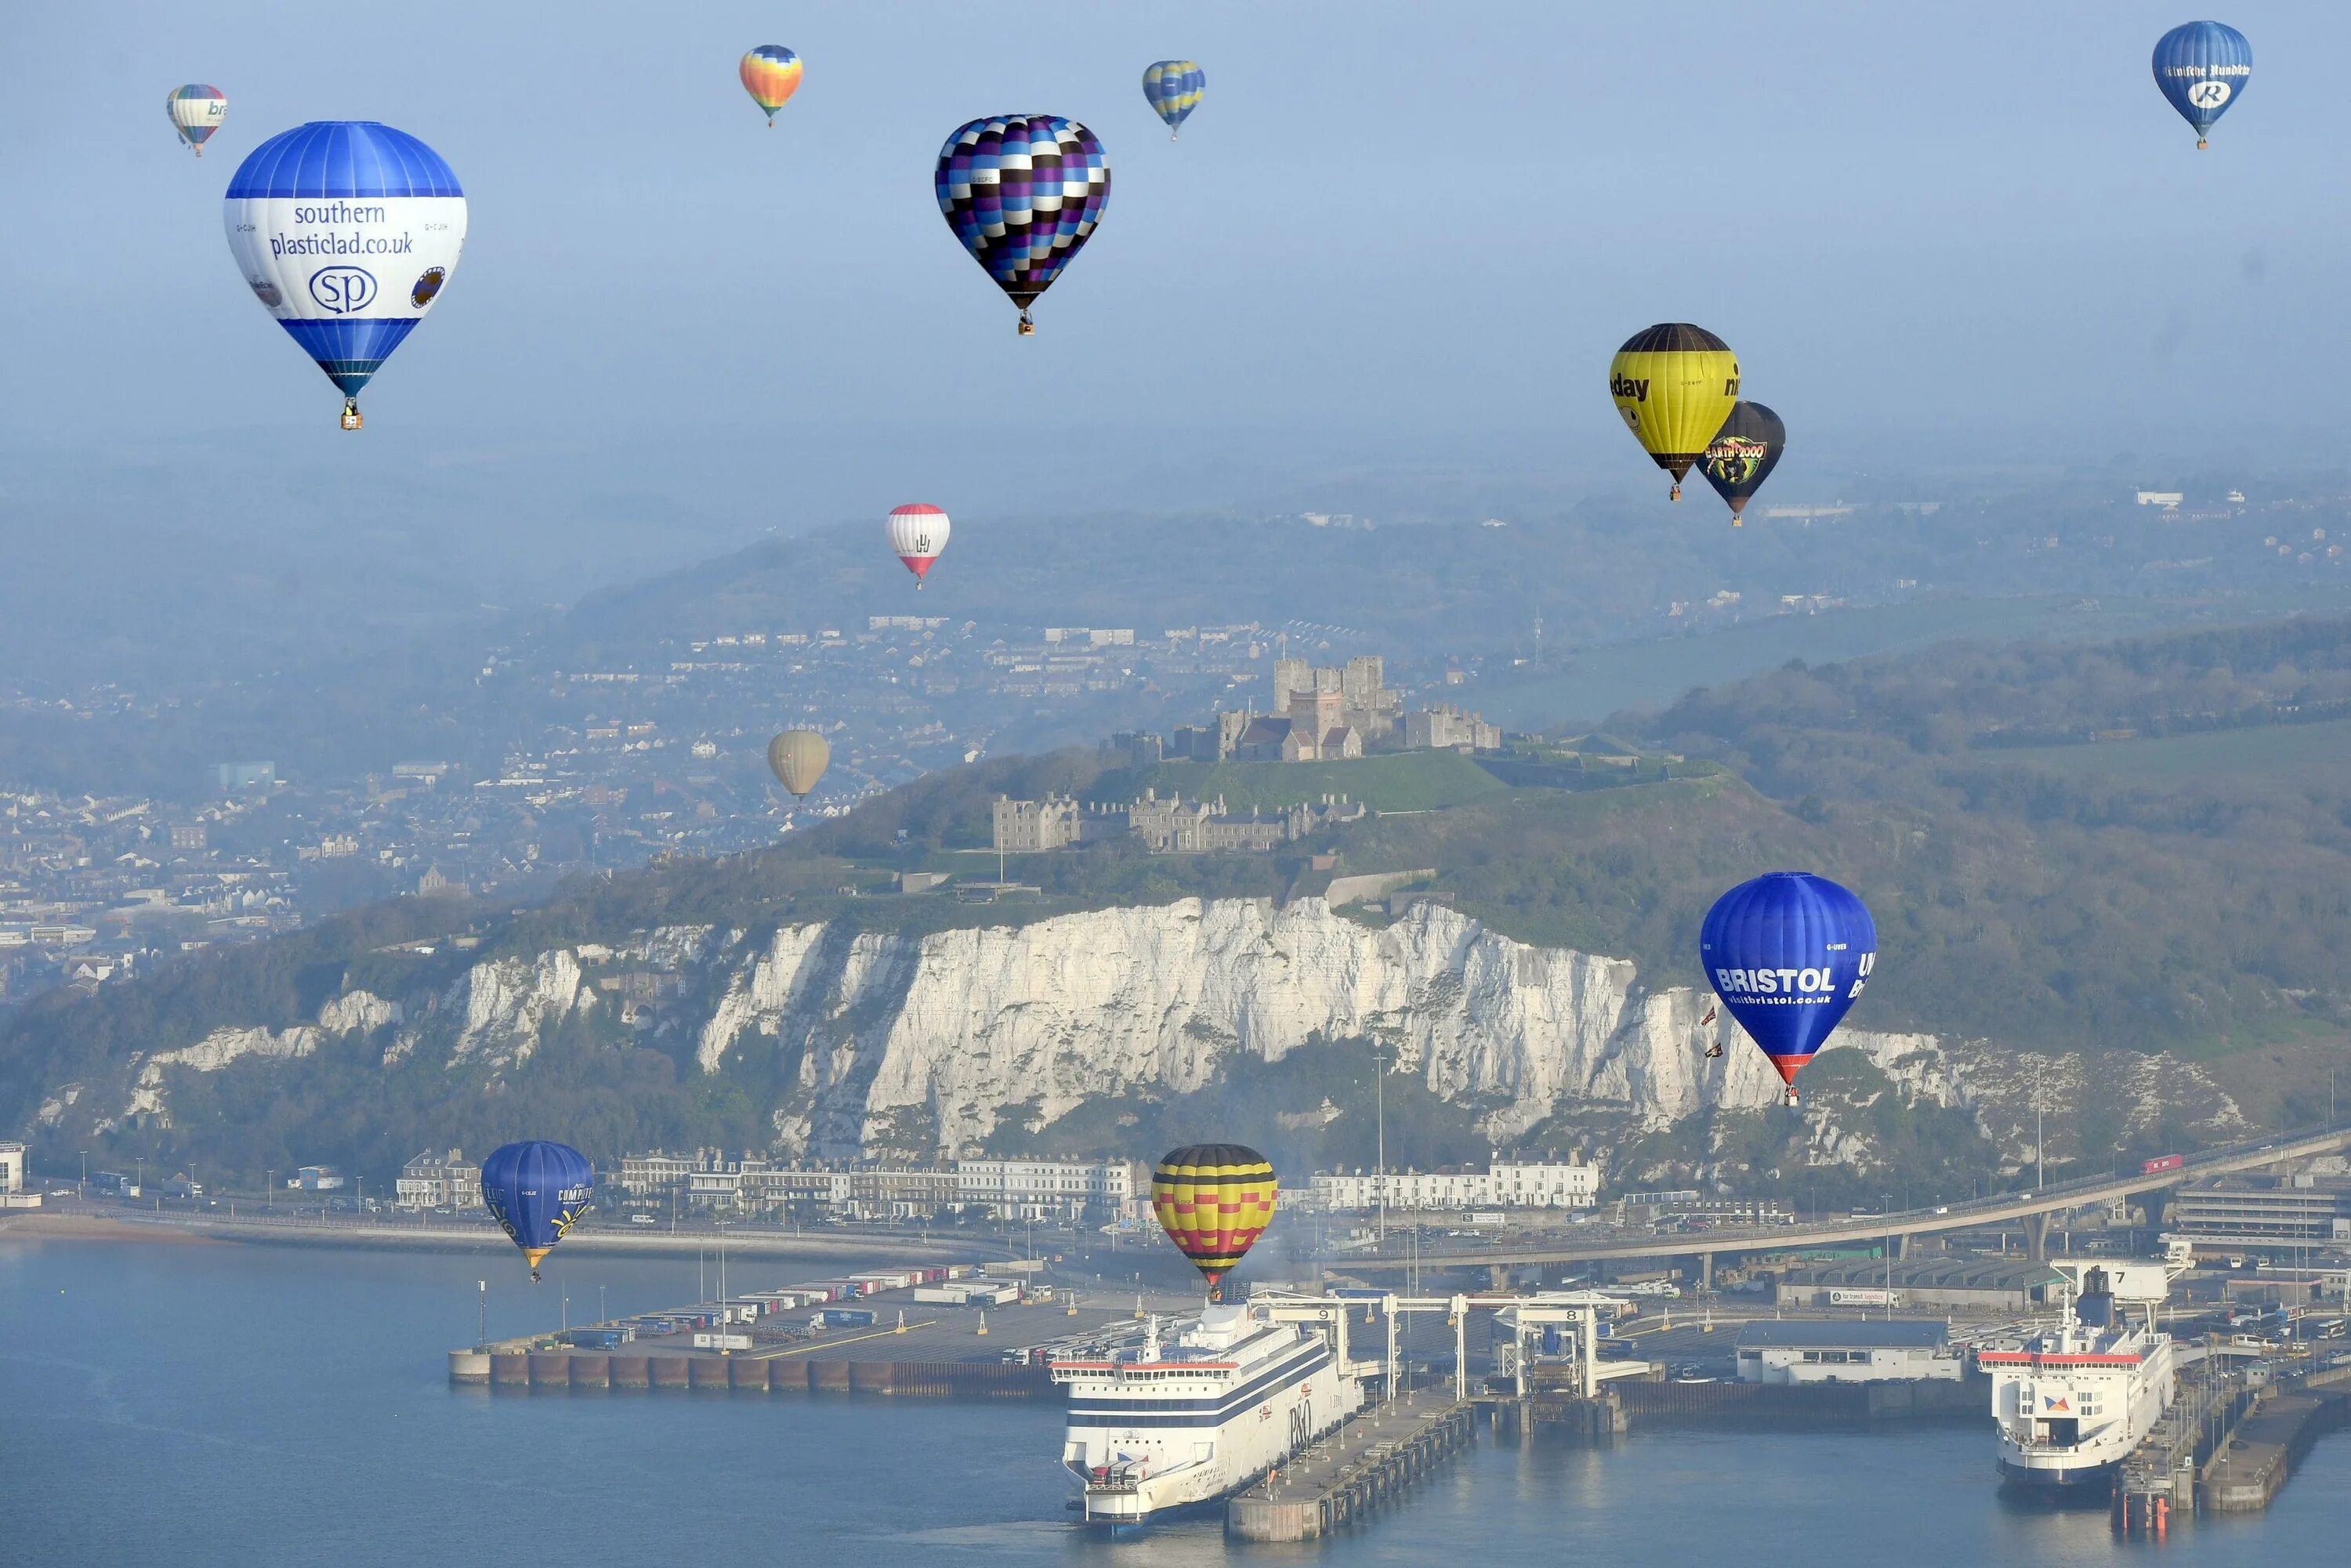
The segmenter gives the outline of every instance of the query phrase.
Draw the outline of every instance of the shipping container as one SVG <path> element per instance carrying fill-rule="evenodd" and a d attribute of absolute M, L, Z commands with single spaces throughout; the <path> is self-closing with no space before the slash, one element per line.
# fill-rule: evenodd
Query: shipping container
<path fill-rule="evenodd" d="M 2145 1161 L 2142 1166 L 2142 1175 L 2149 1175 L 2180 1169 L 2185 1166 L 2184 1155 L 2172 1155 Z"/>
<path fill-rule="evenodd" d="M 695 1334 L 693 1342 L 695 1348 L 727 1351 L 748 1350 L 754 1345 L 751 1336 L 746 1333 L 719 1332 L 703 1332 Z"/>
<path fill-rule="evenodd" d="M 861 1327 L 872 1326 L 876 1322 L 876 1313 L 871 1309 L 841 1308 L 828 1308 L 817 1315 L 824 1327 Z"/>
<path fill-rule="evenodd" d="M 617 1327 L 572 1329 L 566 1332 L 564 1338 L 574 1347 L 601 1350 L 611 1350 L 628 1343 L 635 1336 L 633 1329 L 624 1324 Z"/>

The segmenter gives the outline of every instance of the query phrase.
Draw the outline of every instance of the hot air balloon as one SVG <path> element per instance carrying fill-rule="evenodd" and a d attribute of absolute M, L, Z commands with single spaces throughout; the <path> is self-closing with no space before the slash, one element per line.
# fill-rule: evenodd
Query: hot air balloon
<path fill-rule="evenodd" d="M 1035 331 L 1029 308 L 1059 277 L 1094 231 L 1105 205 L 1112 177 L 1099 140 L 1083 125 L 1060 116 L 1036 114 L 998 116 L 969 121 L 949 137 L 934 170 L 937 203 L 957 238 L 1019 308 L 1019 331 L 1025 336 Z"/>
<path fill-rule="evenodd" d="M 244 161 L 227 189 L 225 215 L 228 241 L 246 282 L 265 308 L 346 395 L 341 426 L 360 429 L 357 393 L 431 308 L 457 266 L 466 232 L 467 206 L 455 175 L 434 150 L 402 131 L 373 121 L 314 121 L 271 137 Z"/>
<path fill-rule="evenodd" d="M 2156 83 L 2170 104 L 2197 131 L 2199 150 L 2207 147 L 2210 129 L 2243 91 L 2250 79 L 2252 57 L 2248 40 L 2234 28 L 2214 21 L 2193 21 L 2172 29 L 2160 38 L 2153 50 L 2152 66 Z"/>
<path fill-rule="evenodd" d="M 1650 327 L 1628 340 L 1613 359 L 1608 389 L 1621 416 L 1657 465 L 1673 475 L 1672 499 L 1680 499 L 1680 481 L 1704 453 L 1737 402 L 1740 377 L 1737 356 L 1719 337 L 1687 323 L 1666 323 Z"/>
<path fill-rule="evenodd" d="M 1175 139 L 1180 126 L 1204 98 L 1205 74 L 1197 64 L 1189 60 L 1161 60 L 1147 68 L 1143 77 L 1143 89 L 1149 105 L 1171 129 L 1171 140 Z"/>
<path fill-rule="evenodd" d="M 803 799 L 817 786 L 829 766 L 830 747 L 823 737 L 812 729 L 796 728 L 778 733 L 768 746 L 768 762 L 778 779 L 797 799 Z"/>
<path fill-rule="evenodd" d="M 486 1206 L 524 1253 L 537 1281 L 541 1260 L 591 1204 L 594 1178 L 591 1164 L 578 1150 L 559 1142 L 528 1141 L 506 1145 L 494 1151 L 483 1163 L 480 1186 Z"/>
<path fill-rule="evenodd" d="M 908 504 L 893 508 L 885 522 L 890 547 L 916 579 L 918 589 L 949 540 L 952 527 L 947 514 L 936 507 L 922 504 Z"/>
<path fill-rule="evenodd" d="M 167 113 L 181 138 L 201 158 L 204 144 L 225 121 L 227 106 L 226 96 L 217 89 L 205 84 L 187 84 L 167 93 Z"/>
<path fill-rule="evenodd" d="M 1238 1263 L 1266 1228 L 1276 1207 L 1278 1184 L 1272 1166 L 1255 1151 L 1235 1144 L 1206 1144 L 1183 1146 L 1165 1155 L 1155 1168 L 1152 1183 L 1152 1205 L 1166 1234 L 1207 1280 L 1210 1301 L 1221 1301 L 1221 1279 Z"/>
<path fill-rule="evenodd" d="M 739 74 L 742 84 L 757 104 L 766 111 L 768 127 L 772 128 L 776 112 L 793 96 L 800 84 L 803 67 L 799 57 L 790 48 L 777 45 L 762 45 L 747 52 L 740 61 Z"/>
<path fill-rule="evenodd" d="M 1722 1005 L 1765 1052 L 1787 1085 L 1787 1104 L 1796 1104 L 1795 1075 L 1815 1054 L 1860 994 L 1874 967 L 1876 942 L 1874 921 L 1857 895 L 1832 881 L 1806 873 L 1777 872 L 1743 883 L 1719 897 L 1706 916 L 1700 934 L 1701 962 Z"/>
<path fill-rule="evenodd" d="M 1740 401 L 1705 451 L 1699 465 L 1702 474 L 1730 507 L 1735 526 L 1741 526 L 1744 506 L 1776 466 L 1784 448 L 1785 426 L 1773 411 L 1760 403 Z"/>

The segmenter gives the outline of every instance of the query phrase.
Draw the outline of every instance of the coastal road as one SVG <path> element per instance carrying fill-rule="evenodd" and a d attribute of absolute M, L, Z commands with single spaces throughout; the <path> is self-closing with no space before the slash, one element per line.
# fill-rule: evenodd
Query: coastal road
<path fill-rule="evenodd" d="M 1318 1260 L 1323 1267 L 1362 1275 L 1458 1268 L 1491 1268 L 1624 1260 L 1697 1258 L 1710 1279 L 1712 1259 L 1892 1240 L 1899 1250 L 1915 1236 L 2016 1223 L 2025 1228 L 2034 1258 L 2044 1257 L 2051 1216 L 2177 1186 L 2186 1182 L 2351 1148 L 2351 1121 L 2321 1129 L 2239 1143 L 2204 1151 L 2171 1171 L 2097 1177 L 1930 1208 L 1788 1226 L 1725 1228 L 1658 1236 L 1499 1244 L 1474 1249 L 1410 1251 L 1396 1249 L 1325 1252 Z"/>

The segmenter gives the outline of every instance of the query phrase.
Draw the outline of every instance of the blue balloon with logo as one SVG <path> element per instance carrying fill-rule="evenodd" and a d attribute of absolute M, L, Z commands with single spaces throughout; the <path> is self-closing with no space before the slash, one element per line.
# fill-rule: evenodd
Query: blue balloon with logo
<path fill-rule="evenodd" d="M 1721 895 L 1707 915 L 1700 934 L 1701 962 L 1723 1006 L 1771 1060 L 1787 1087 L 1787 1103 L 1796 1104 L 1795 1075 L 1818 1051 L 1861 993 L 1874 967 L 1877 936 L 1869 911 L 1854 893 L 1831 880 L 1803 872 L 1774 872 L 1742 883 Z"/>
<path fill-rule="evenodd" d="M 591 1207 L 595 1176 L 589 1160 L 576 1149 L 561 1143 L 537 1140 L 503 1145 L 483 1162 L 481 1193 L 490 1212 L 527 1257 L 534 1281 L 539 1278 L 538 1265 L 579 1218 Z"/>
<path fill-rule="evenodd" d="M 345 395 L 343 428 L 360 429 L 356 396 L 439 299 L 460 258 L 466 232 L 467 204 L 455 173 L 435 151 L 404 131 L 372 121 L 313 121 L 268 138 L 241 163 L 225 192 L 225 224 L 233 254 L 252 294 Z"/>
<path fill-rule="evenodd" d="M 2199 149 L 2206 147 L 2210 128 L 2241 94 L 2249 81 L 2252 63 L 2250 46 L 2243 34 L 2220 22 L 2204 20 L 2187 23 L 2166 33 L 2155 46 L 2152 65 L 2157 84 L 2171 106 L 2197 131 Z"/>

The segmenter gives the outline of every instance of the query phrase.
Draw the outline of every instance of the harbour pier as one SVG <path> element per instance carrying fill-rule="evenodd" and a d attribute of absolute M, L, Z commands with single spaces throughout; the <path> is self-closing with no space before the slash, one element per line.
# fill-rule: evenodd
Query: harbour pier
<path fill-rule="evenodd" d="M 2183 1383 L 2177 1399 L 2117 1474 L 2111 1508 L 2117 1533 L 2162 1538 L 2175 1523 L 2186 1523 L 2199 1512 L 2252 1512 L 2268 1508 L 2316 1437 L 2351 1422 L 2351 1367 L 2272 1381 L 2251 1371 L 2213 1367 L 2207 1375 Z"/>
<path fill-rule="evenodd" d="M 1262 1542 L 1296 1542 L 1316 1538 L 1385 1506 L 1474 1441 L 1474 1406 L 1450 1390 L 1423 1390 L 1374 1405 L 1228 1503 L 1227 1531 L 1242 1539 Z"/>

